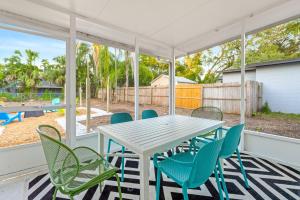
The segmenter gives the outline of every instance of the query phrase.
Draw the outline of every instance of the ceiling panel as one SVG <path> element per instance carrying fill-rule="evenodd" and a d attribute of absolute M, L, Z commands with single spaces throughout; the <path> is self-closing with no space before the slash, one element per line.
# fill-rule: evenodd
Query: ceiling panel
<path fill-rule="evenodd" d="M 69 14 L 73 12 L 80 18 L 91 22 L 87 23 L 78 20 L 77 26 L 78 30 L 106 38 L 133 45 L 135 36 L 140 38 L 147 39 L 147 43 L 142 44 L 141 48 L 147 48 L 158 51 L 165 51 L 165 47 L 175 47 L 186 52 L 196 50 L 227 39 L 238 36 L 241 30 L 241 23 L 242 19 L 254 12 L 254 17 L 247 18 L 247 22 L 246 31 L 253 30 L 284 19 L 295 16 L 300 13 L 300 0 L 261 0 L 257 1 L 249 0 L 2 0 L 0 3 L 0 10 L 8 11 L 20 15 L 48 23 L 58 25 L 64 27 L 69 27 Z M 154 45 L 148 44 L 151 40 Z M 156 44 L 162 44 L 161 48 Z"/>
<path fill-rule="evenodd" d="M 37 1 L 43 2 L 50 3 L 55 5 L 72 11 L 85 16 L 96 18 L 98 17 L 105 7 L 109 0 L 39 0 Z M 32 0 L 34 1 L 36 0 Z"/>
<path fill-rule="evenodd" d="M 175 45 L 179 44 L 191 38 L 195 37 L 204 33 L 216 30 L 221 28 L 225 25 L 229 25 L 249 15 L 258 11 L 262 8 L 269 7 L 279 2 L 282 2 L 282 0 L 262 0 L 258 1 L 238 0 L 213 0 L 199 8 L 197 12 L 193 12 L 177 21 L 164 29 L 152 35 L 153 38 L 163 40 L 170 44 Z"/>
<path fill-rule="evenodd" d="M 103 11 L 100 17 L 101 20 L 104 20 L 110 23 L 118 26 L 125 27 L 131 31 L 146 35 L 150 35 L 158 30 L 188 14 L 194 10 L 194 8 L 204 4 L 210 0 L 188 0 L 184 1 L 180 0 L 150 0 L 110 0 L 108 4 Z"/>

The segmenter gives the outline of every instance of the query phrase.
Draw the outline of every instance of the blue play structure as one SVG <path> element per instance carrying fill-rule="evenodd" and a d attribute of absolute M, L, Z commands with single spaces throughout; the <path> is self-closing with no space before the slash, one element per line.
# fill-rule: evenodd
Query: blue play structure
<path fill-rule="evenodd" d="M 60 105 L 60 98 L 54 98 L 53 100 L 52 98 L 51 104 L 54 105 Z M 56 108 L 55 110 L 46 110 L 46 112 L 57 112 Z"/>
<path fill-rule="evenodd" d="M 0 112 L 0 120 L 3 121 L 5 121 L 0 125 L 4 125 L 3 126 L 8 124 L 15 120 L 16 119 L 18 119 L 19 123 L 20 122 L 22 121 L 21 116 L 21 112 L 19 112 L 16 114 L 9 114 L 5 112 Z"/>

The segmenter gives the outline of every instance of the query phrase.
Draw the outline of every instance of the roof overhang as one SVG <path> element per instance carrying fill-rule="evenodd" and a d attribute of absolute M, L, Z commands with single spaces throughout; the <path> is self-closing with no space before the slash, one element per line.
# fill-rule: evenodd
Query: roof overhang
<path fill-rule="evenodd" d="M 76 16 L 77 20 L 76 28 L 79 37 L 77 38 L 100 42 L 111 46 L 133 50 L 137 38 L 141 52 L 165 58 L 171 58 L 171 49 L 175 48 L 175 56 L 178 57 L 211 47 L 226 41 L 234 39 L 239 37 L 242 31 L 246 33 L 251 33 L 266 27 L 298 17 L 300 12 L 300 0 L 262 0 L 258 1 L 240 0 L 191 0 L 187 1 L 175 0 L 167 0 L 163 1 L 157 0 L 150 1 L 146 0 L 88 0 L 84 1 L 80 0 L 11 0 L 0 2 L 1 11 L 0 14 L 0 22 L 15 24 L 24 28 L 25 31 L 34 29 L 39 34 L 44 34 L 60 38 L 68 37 L 70 17 L 70 15 Z"/>

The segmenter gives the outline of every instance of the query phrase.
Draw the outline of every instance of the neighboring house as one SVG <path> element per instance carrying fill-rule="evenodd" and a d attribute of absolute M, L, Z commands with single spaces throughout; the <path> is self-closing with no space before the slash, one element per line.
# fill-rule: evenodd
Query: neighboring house
<path fill-rule="evenodd" d="M 63 87 L 60 86 L 56 84 L 52 83 L 42 80 L 38 86 L 36 86 L 37 92 L 38 94 L 42 94 L 46 92 L 47 93 L 63 93 Z"/>
<path fill-rule="evenodd" d="M 63 87 L 57 85 L 43 80 L 39 83 L 39 85 L 35 87 L 36 89 L 36 91 L 34 91 L 40 95 L 41 95 L 46 92 L 49 93 L 63 93 Z M 3 88 L 0 88 L 0 92 L 18 93 L 19 90 L 21 86 L 16 82 L 14 82 Z"/>
<path fill-rule="evenodd" d="M 269 105 L 272 111 L 282 112 L 289 113 L 296 113 L 300 114 L 300 58 L 297 59 L 281 61 L 277 61 L 255 64 L 250 65 L 245 68 L 246 72 L 245 76 L 245 80 L 252 80 L 257 81 L 262 83 L 262 94 L 263 102 L 268 102 Z M 240 69 L 231 69 L 223 72 L 223 83 L 234 82 L 240 82 Z"/>
<path fill-rule="evenodd" d="M 169 86 L 169 76 L 167 75 L 162 74 L 160 75 L 151 82 L 151 86 L 154 87 L 165 86 Z M 197 84 L 196 82 L 186 78 L 185 77 L 175 76 L 175 85 L 180 84 Z"/>

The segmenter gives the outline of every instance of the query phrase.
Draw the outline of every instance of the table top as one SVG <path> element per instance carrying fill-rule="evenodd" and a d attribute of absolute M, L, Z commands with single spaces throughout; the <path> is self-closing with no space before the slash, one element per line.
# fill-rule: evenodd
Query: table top
<path fill-rule="evenodd" d="M 163 152 L 172 148 L 194 137 L 199 135 L 204 134 L 222 126 L 224 123 L 223 121 L 219 121 L 194 117 L 178 115 L 168 115 L 159 117 L 122 123 L 116 124 L 112 124 L 98 127 L 98 131 L 105 136 L 112 139 L 122 145 L 138 154 L 147 155 L 151 156 L 155 153 Z"/>

